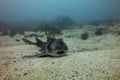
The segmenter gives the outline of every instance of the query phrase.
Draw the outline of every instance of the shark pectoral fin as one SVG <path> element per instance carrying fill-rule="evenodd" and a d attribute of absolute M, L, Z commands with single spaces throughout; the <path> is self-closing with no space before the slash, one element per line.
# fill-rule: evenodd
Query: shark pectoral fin
<path fill-rule="evenodd" d="M 42 54 L 36 54 L 34 55 L 27 55 L 22 57 L 23 59 L 26 58 L 35 58 L 44 57 L 44 55 Z"/>
<path fill-rule="evenodd" d="M 28 44 L 36 45 L 37 44 L 24 38 L 22 38 L 23 41 Z"/>
<path fill-rule="evenodd" d="M 44 54 L 39 54 L 39 55 L 35 57 L 37 58 L 44 57 L 48 57 Z"/>

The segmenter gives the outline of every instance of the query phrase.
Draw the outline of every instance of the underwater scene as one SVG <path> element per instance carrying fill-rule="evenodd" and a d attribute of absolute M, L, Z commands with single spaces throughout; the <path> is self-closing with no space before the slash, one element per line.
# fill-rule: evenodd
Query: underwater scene
<path fill-rule="evenodd" d="M 120 80 L 120 0 L 0 0 L 0 80 Z"/>

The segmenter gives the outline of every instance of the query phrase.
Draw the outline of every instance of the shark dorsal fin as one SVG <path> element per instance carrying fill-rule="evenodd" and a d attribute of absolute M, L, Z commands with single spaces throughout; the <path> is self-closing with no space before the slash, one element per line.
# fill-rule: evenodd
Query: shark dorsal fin
<path fill-rule="evenodd" d="M 40 46 L 44 44 L 46 42 L 44 42 L 38 38 L 36 37 L 35 36 L 36 44 Z"/>

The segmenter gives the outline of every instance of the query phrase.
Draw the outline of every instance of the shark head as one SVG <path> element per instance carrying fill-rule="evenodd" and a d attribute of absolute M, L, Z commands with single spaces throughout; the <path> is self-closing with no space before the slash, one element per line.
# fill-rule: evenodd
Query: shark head
<path fill-rule="evenodd" d="M 51 56 L 65 56 L 68 50 L 68 48 L 66 44 L 65 43 L 62 38 L 58 39 L 57 39 L 53 38 L 55 39 L 50 39 L 47 43 L 45 47 L 45 49 L 46 47 L 45 52 Z"/>

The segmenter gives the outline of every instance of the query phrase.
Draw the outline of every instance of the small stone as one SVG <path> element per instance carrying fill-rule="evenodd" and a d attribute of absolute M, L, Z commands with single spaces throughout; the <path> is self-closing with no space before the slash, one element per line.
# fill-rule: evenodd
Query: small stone
<path fill-rule="evenodd" d="M 17 61 L 12 61 L 15 63 Z"/>
<path fill-rule="evenodd" d="M 18 69 L 17 68 L 13 69 L 17 71 Z"/>
<path fill-rule="evenodd" d="M 24 73 L 23 77 L 24 76 L 25 76 L 29 73 Z"/>
<path fill-rule="evenodd" d="M 105 73 L 105 71 L 101 71 L 104 73 Z"/>
<path fill-rule="evenodd" d="M 52 62 L 53 65 L 55 62 Z"/>
<path fill-rule="evenodd" d="M 20 42 L 20 39 L 16 39 L 16 42 Z"/>

